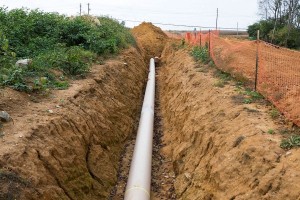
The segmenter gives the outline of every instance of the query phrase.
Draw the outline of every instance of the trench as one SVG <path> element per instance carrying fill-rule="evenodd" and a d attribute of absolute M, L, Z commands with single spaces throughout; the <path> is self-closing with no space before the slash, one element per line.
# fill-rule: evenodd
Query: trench
<path fill-rule="evenodd" d="M 78 81 L 74 91 L 67 97 L 62 93 L 46 104 L 37 106 L 39 111 L 33 110 L 29 100 L 22 104 L 23 114 L 17 109 L 9 110 L 15 121 L 4 126 L 4 130 L 9 133 L 0 140 L 0 199 L 80 199 L 84 200 L 97 199 L 106 199 L 115 200 L 123 198 L 132 155 L 148 69 L 148 61 L 147 49 L 151 49 L 151 56 L 156 55 L 161 56 L 161 62 L 156 68 L 156 91 L 151 195 L 151 199 L 203 199 L 207 200 L 218 199 L 298 199 L 299 193 L 300 169 L 299 150 L 294 150 L 287 153 L 278 146 L 281 136 L 268 134 L 268 129 L 275 129 L 279 126 L 271 119 L 263 105 L 255 104 L 246 105 L 238 99 L 242 99 L 233 82 L 221 88 L 214 86 L 218 80 L 209 66 L 199 65 L 194 62 L 187 49 L 182 48 L 176 43 L 159 41 L 165 36 L 150 24 L 143 24 L 140 28 L 144 26 L 150 28 L 139 41 L 139 47 L 126 50 L 117 58 L 101 66 L 96 66 L 87 80 Z M 40 111 L 56 106 L 60 102 L 55 114 L 45 116 L 45 112 Z M 26 116 L 27 112 L 33 112 L 36 116 Z M 37 119 L 36 115 L 47 120 Z M 8 101 L 17 101 L 8 97 Z M 1 102 L 0 107 L 6 103 Z M 64 102 L 59 101 L 64 97 Z"/>
<path fill-rule="evenodd" d="M 173 170 L 173 164 L 172 160 L 161 153 L 161 149 L 164 145 L 162 141 L 163 134 L 163 130 L 162 125 L 163 122 L 160 109 L 160 94 L 159 85 L 157 81 L 156 81 L 155 86 L 155 99 L 154 118 L 153 151 L 152 159 L 151 186 L 151 199 L 156 200 L 175 200 L 176 196 L 174 186 L 175 178 L 175 174 Z M 124 199 L 124 196 L 129 173 L 130 166 L 134 149 L 136 138 L 136 134 L 135 132 L 133 138 L 127 141 L 119 162 L 118 178 L 117 183 L 112 190 L 110 194 L 109 200 L 113 200 Z M 159 63 L 156 63 L 156 79 L 159 75 Z"/>

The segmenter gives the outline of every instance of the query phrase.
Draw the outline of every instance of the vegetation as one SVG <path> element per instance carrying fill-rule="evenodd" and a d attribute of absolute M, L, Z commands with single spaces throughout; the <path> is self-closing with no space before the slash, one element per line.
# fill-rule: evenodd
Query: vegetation
<path fill-rule="evenodd" d="M 290 149 L 294 147 L 299 147 L 300 145 L 300 136 L 298 135 L 293 135 L 288 138 L 283 140 L 282 141 L 280 145 L 281 148 L 286 149 Z"/>
<path fill-rule="evenodd" d="M 268 134 L 272 134 L 270 135 L 275 134 L 275 131 L 273 129 L 269 129 L 268 132 Z"/>
<path fill-rule="evenodd" d="M 243 102 L 246 104 L 251 104 L 249 103 L 255 102 L 259 100 L 264 98 L 261 94 L 257 92 L 250 89 L 246 89 L 243 93 L 246 97 Z"/>
<path fill-rule="evenodd" d="M 273 107 L 270 112 L 270 117 L 271 115 L 272 119 L 278 119 L 280 115 L 280 112 L 274 107 Z"/>
<path fill-rule="evenodd" d="M 291 48 L 300 48 L 300 0 L 259 0 L 259 8 L 263 19 L 256 23 L 248 27 L 248 32 L 250 37 L 257 37 L 257 30 L 260 30 L 261 39 L 278 45 L 285 46 Z"/>
<path fill-rule="evenodd" d="M 200 61 L 204 63 L 205 64 L 206 64 L 210 61 L 208 49 L 205 47 L 196 46 L 194 47 L 193 48 L 191 53 L 194 58 L 196 61 Z"/>
<path fill-rule="evenodd" d="M 127 28 L 123 25 L 112 19 L 105 17 L 94 18 L 89 16 L 75 17 L 69 18 L 65 16 L 53 13 L 47 13 L 37 10 L 17 9 L 9 11 L 5 8 L 0 8 L 0 85 L 4 86 L 8 86 L 18 90 L 31 92 L 43 90 L 46 88 L 53 88 L 64 89 L 68 87 L 68 79 L 73 78 L 84 77 L 89 70 L 92 62 L 96 60 L 98 55 L 117 54 L 120 50 L 129 46 L 135 43 L 134 39 Z M 15 66 L 16 61 L 20 59 L 28 59 L 32 60 L 30 64 L 25 66 Z"/>

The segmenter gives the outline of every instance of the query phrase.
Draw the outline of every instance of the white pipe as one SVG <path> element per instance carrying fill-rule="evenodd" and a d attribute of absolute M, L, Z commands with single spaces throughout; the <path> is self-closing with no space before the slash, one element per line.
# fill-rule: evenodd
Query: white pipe
<path fill-rule="evenodd" d="M 125 195 L 125 200 L 150 200 L 151 171 L 152 159 L 152 145 L 153 135 L 154 113 L 155 87 L 155 63 L 153 57 L 150 60 L 150 71 L 148 76 L 148 80 L 146 88 L 142 110 L 137 135 L 133 156 L 131 164 L 130 171 L 127 183 Z"/>

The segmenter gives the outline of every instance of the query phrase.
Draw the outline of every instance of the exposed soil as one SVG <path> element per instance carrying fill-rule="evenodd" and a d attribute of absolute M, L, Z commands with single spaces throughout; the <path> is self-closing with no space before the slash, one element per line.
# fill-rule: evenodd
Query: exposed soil
<path fill-rule="evenodd" d="M 123 197 L 132 154 L 137 126 L 147 74 L 149 57 L 159 56 L 161 61 L 157 70 L 157 80 L 154 147 L 153 162 L 152 199 L 221 199 L 300 199 L 300 149 L 285 151 L 279 147 L 282 136 L 278 134 L 284 124 L 277 123 L 269 115 L 269 107 L 261 103 L 244 104 L 233 81 L 221 88 L 215 86 L 218 81 L 208 66 L 199 65 L 194 62 L 186 49 L 180 49 L 177 43 L 169 40 L 163 32 L 149 23 L 144 23 L 132 30 L 137 40 L 137 49 L 133 48 L 124 51 L 120 56 L 101 65 L 94 66 L 87 79 L 74 81 L 68 90 L 54 91 L 43 97 L 17 92 L 10 89 L 0 89 L 0 110 L 6 110 L 14 120 L 2 125 L 0 137 L 0 199 L 111 199 L 115 200 Z M 276 134 L 269 134 L 272 129 Z"/>
<path fill-rule="evenodd" d="M 161 150 L 162 146 L 161 139 L 163 135 L 162 120 L 160 115 L 160 111 L 159 88 L 157 82 L 156 83 L 155 115 L 154 128 L 154 133 L 152 163 L 152 172 L 151 195 L 151 199 L 156 200 L 170 200 L 175 199 L 174 182 L 175 175 L 173 169 L 172 161 L 161 154 Z M 163 50 L 164 46 L 160 46 L 166 43 L 168 39 L 164 32 L 150 23 L 143 23 L 132 30 L 137 40 L 139 48 L 144 52 L 148 52 L 144 56 L 150 59 L 146 62 L 157 55 L 160 56 Z M 120 165 L 117 184 L 111 193 L 110 199 L 115 200 L 123 199 L 124 195 L 129 172 L 130 165 L 134 149 L 135 137 L 130 141 L 129 140 L 120 160 Z M 156 64 L 156 74 L 158 74 L 159 68 L 159 64 Z"/>
<path fill-rule="evenodd" d="M 185 50 L 175 51 L 170 44 L 162 55 L 163 63 L 158 80 L 161 90 L 160 94 L 164 134 L 163 141 L 166 145 L 163 149 L 164 154 L 172 157 L 176 178 L 175 184 L 176 198 L 181 199 L 300 199 L 300 187 L 298 183 L 300 179 L 300 162 L 299 158 L 300 150 L 296 149 L 286 152 L 279 147 L 282 136 L 278 134 L 268 134 L 270 129 L 278 133 L 279 126 L 273 121 L 268 113 L 268 107 L 260 104 L 244 104 L 234 100 L 238 93 L 233 83 L 221 88 L 215 86 L 217 80 L 210 71 L 205 72 L 203 68 L 196 68 L 196 64 Z"/>
<path fill-rule="evenodd" d="M 145 60 L 146 63 L 148 63 L 150 59 L 151 58 L 156 57 L 160 57 L 163 50 L 167 42 L 168 38 L 167 36 L 160 28 L 156 27 L 150 23 L 143 22 L 143 23 L 138 26 L 133 28 L 132 31 L 133 34 L 138 41 L 138 47 L 142 50 Z"/>
<path fill-rule="evenodd" d="M 0 199 L 7 197 L 14 199 L 105 199 L 117 180 L 118 161 L 125 142 L 133 133 L 137 116 L 139 115 L 147 69 L 142 56 L 135 49 L 131 48 L 123 52 L 121 56 L 112 61 L 108 61 L 105 65 L 94 66 L 92 72 L 87 79 L 75 81 L 68 90 L 54 92 L 47 97 L 38 99 L 39 103 L 34 103 L 37 97 L 7 89 L 1 89 L 1 97 L 0 110 L 6 110 L 14 120 L 2 128 L 3 136 L 0 141 Z"/>

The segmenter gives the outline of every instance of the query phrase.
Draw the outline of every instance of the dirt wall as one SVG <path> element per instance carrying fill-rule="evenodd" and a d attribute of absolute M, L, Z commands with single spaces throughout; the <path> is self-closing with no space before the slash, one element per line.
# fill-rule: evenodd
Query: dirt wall
<path fill-rule="evenodd" d="M 134 27 L 132 30 L 132 32 L 135 38 L 137 38 L 138 44 L 137 44 L 139 47 L 145 58 L 145 62 L 148 63 L 150 59 L 156 57 L 160 57 L 168 39 L 168 37 L 160 28 L 155 26 L 151 23 L 144 22 L 138 26 Z"/>
<path fill-rule="evenodd" d="M 135 49 L 131 48 L 113 61 L 109 61 L 104 65 L 94 66 L 91 75 L 85 80 L 76 81 L 70 89 L 52 94 L 51 98 L 38 103 L 32 103 L 32 96 L 18 93 L 14 91 L 4 92 L 0 108 L 9 112 L 14 120 L 8 124 L 4 125 L 3 130 L 5 134 L 0 141 L 0 199 L 78 199 L 82 200 L 101 199 L 106 199 L 110 191 L 115 184 L 117 177 L 118 162 L 120 157 L 120 153 L 126 140 L 135 132 L 135 124 L 140 111 L 147 68 L 141 55 Z M 16 96 L 22 99 L 15 99 Z"/>
<path fill-rule="evenodd" d="M 273 123 L 263 105 L 253 104 L 248 105 L 234 101 L 235 97 L 238 93 L 234 85 L 227 85 L 223 88 L 215 87 L 216 79 L 210 73 L 196 67 L 195 63 L 185 50 L 174 51 L 169 44 L 163 54 L 161 67 L 158 79 L 160 86 L 160 94 L 164 133 L 163 140 L 165 146 L 162 151 L 168 157 L 173 160 L 173 165 L 176 176 L 175 187 L 177 199 L 191 200 L 198 199 L 279 199 L 299 199 L 300 195 L 300 170 L 299 149 L 286 152 L 279 147 L 281 136 L 268 134 L 268 129 L 276 130 L 277 126 Z"/>

